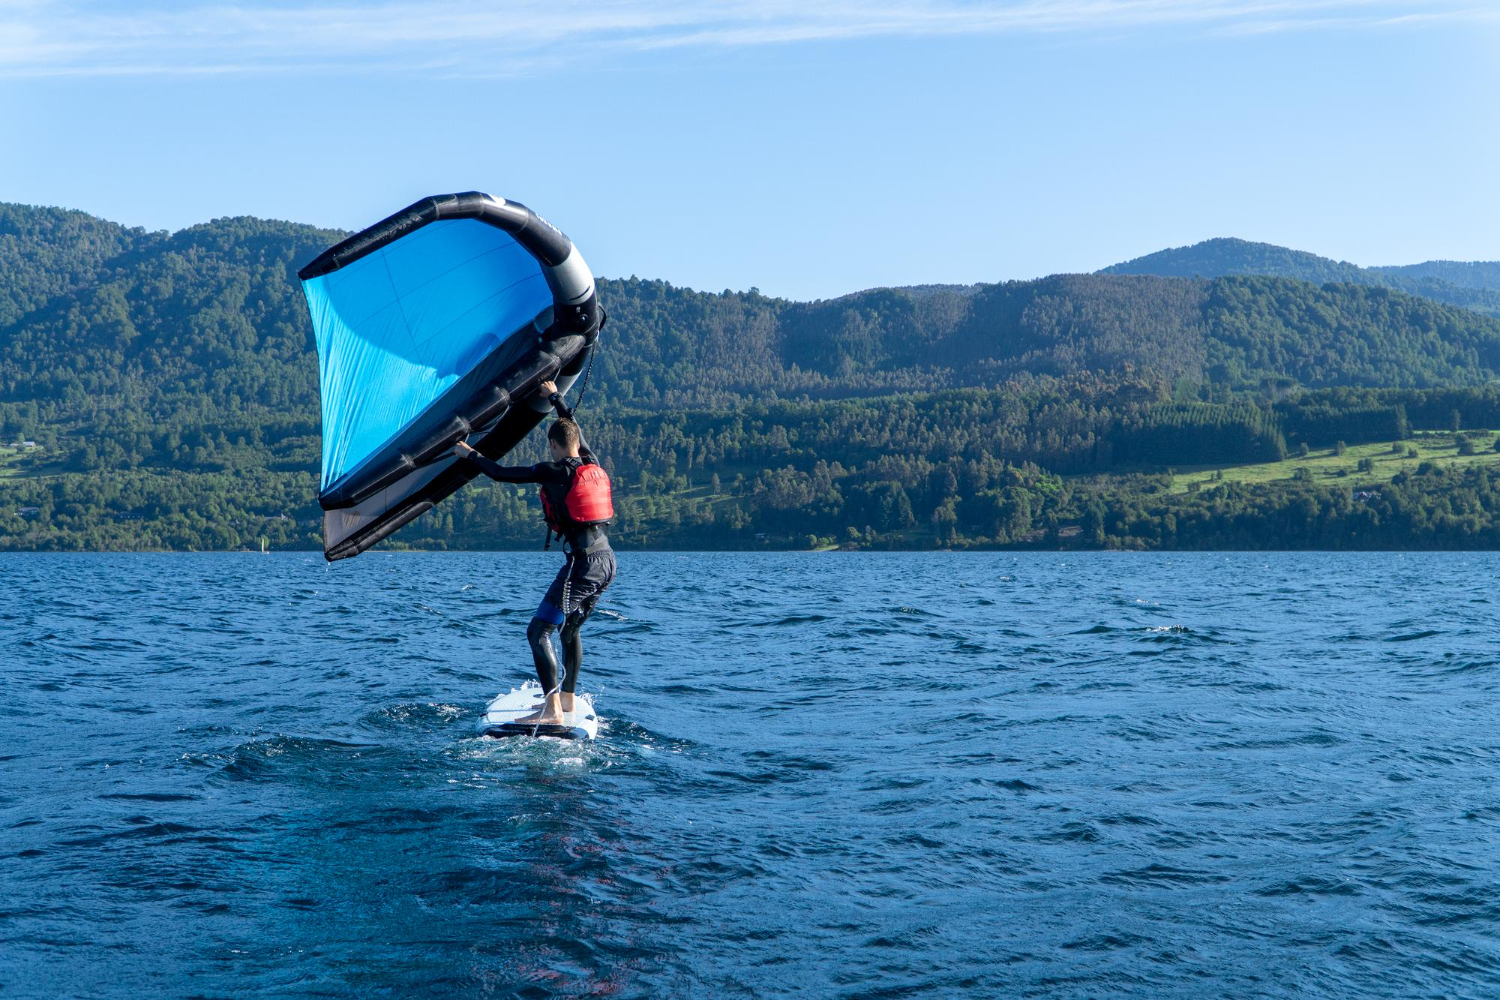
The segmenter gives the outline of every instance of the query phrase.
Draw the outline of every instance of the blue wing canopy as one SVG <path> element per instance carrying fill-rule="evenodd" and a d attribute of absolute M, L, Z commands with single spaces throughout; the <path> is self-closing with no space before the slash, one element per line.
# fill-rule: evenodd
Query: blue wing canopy
<path fill-rule="evenodd" d="M 320 502 L 325 509 L 325 554 L 331 559 L 354 555 L 429 508 L 473 476 L 466 466 L 453 464 L 452 443 L 480 432 L 479 450 L 495 458 L 510 450 L 542 418 L 534 387 L 547 377 L 569 385 L 599 330 L 592 276 L 569 240 L 523 206 L 475 193 L 428 198 L 327 251 L 301 271 L 319 358 L 323 441 Z"/>
<path fill-rule="evenodd" d="M 449 397 L 476 368 L 492 368 L 512 337 L 535 340 L 534 320 L 552 307 L 553 297 L 539 264 L 509 234 L 474 220 L 436 222 L 341 269 L 304 283 L 318 348 L 324 445 L 321 488 L 325 491 L 393 441 L 404 430 L 431 412 L 450 415 Z"/>

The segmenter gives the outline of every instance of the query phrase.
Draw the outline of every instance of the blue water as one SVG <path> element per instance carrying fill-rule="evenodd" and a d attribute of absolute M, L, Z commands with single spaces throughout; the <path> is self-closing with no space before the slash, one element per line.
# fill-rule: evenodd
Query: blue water
<path fill-rule="evenodd" d="M 624 554 L 619 579 L 588 628 L 585 682 L 606 721 L 596 742 L 484 741 L 470 735 L 485 700 L 529 675 L 522 629 L 558 558 L 541 554 L 370 554 L 330 568 L 308 555 L 0 556 L 0 995 L 8 997 L 720 997 L 798 995 L 838 997 L 1493 997 L 1500 994 L 1500 642 L 1497 555 Z"/>

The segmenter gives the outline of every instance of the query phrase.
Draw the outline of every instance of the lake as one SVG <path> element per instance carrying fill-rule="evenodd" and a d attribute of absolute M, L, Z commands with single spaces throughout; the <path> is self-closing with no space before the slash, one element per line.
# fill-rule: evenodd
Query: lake
<path fill-rule="evenodd" d="M 328 567 L 317 554 L 0 555 L 0 995 L 8 997 L 753 997 L 1309 997 L 1493 997 L 1500 993 L 1500 643 L 1497 554 L 664 554 L 622 553 L 620 577 L 585 630 L 584 682 L 605 721 L 596 742 L 486 741 L 472 735 L 485 701 L 531 675 L 523 628 L 560 559 L 555 553 L 372 553 Z"/>

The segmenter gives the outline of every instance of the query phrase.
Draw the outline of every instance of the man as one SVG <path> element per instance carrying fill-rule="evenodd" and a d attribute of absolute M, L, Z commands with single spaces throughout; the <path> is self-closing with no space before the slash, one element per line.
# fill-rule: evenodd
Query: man
<path fill-rule="evenodd" d="M 527 636 L 545 698 L 541 711 L 515 721 L 527 724 L 564 724 L 564 714 L 572 712 L 582 655 L 580 629 L 615 576 L 616 560 L 603 529 L 613 512 L 607 476 L 582 441 L 581 435 L 553 382 L 547 381 L 540 386 L 559 416 L 547 433 L 552 461 L 529 466 L 503 467 L 481 455 L 463 441 L 454 446 L 456 454 L 499 482 L 540 484 L 543 506 L 549 530 L 563 538 L 567 560 L 548 589 L 528 627 Z M 561 673 L 551 638 L 559 626 L 564 658 Z"/>

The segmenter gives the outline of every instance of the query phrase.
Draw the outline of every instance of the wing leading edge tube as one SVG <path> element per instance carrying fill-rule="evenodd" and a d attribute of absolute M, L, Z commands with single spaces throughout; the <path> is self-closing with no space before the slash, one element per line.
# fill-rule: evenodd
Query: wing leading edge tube
<path fill-rule="evenodd" d="M 577 377 L 598 334 L 600 317 L 592 273 L 568 238 L 523 205 L 477 192 L 428 197 L 326 250 L 299 272 L 312 320 L 319 359 L 323 449 L 319 502 L 324 511 L 325 558 L 332 561 L 357 555 L 428 510 L 472 478 L 476 470 L 451 456 L 454 442 L 474 434 L 478 451 L 495 460 L 507 454 L 543 419 L 548 407 L 536 390 L 549 377 L 565 392 Z"/>

